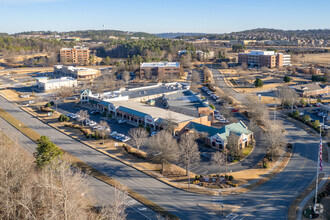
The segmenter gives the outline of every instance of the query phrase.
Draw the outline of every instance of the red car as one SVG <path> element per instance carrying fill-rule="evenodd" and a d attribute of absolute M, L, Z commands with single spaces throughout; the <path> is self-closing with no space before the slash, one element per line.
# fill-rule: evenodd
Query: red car
<path fill-rule="evenodd" d="M 240 109 L 231 109 L 233 110 L 231 111 L 236 113 L 237 112 L 238 114 L 239 110 Z"/>

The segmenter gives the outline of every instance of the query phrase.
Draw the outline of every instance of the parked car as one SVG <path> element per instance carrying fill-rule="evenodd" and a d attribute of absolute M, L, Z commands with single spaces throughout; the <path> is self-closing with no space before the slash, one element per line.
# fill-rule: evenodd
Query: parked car
<path fill-rule="evenodd" d="M 320 107 L 320 105 L 321 104 L 317 103 L 313 105 L 316 107 Z"/>
<path fill-rule="evenodd" d="M 237 112 L 238 114 L 239 110 L 240 109 L 232 109 L 232 112 Z"/>
<path fill-rule="evenodd" d="M 157 135 L 158 132 L 154 131 L 150 133 L 150 135 L 151 137 Z"/>
<path fill-rule="evenodd" d="M 117 121 L 118 124 L 122 124 L 126 122 L 126 120 L 123 120 L 121 119 Z"/>
<path fill-rule="evenodd" d="M 108 135 L 113 136 L 117 134 L 117 131 L 113 131 Z"/>

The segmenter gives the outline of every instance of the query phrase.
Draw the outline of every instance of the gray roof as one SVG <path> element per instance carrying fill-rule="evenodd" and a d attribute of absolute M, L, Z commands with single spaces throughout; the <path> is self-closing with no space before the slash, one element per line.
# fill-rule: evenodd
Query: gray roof
<path fill-rule="evenodd" d="M 307 83 L 309 84 L 304 84 L 291 86 L 291 88 L 293 88 L 298 91 L 300 92 L 304 92 L 307 91 L 307 92 L 311 91 L 322 90 L 324 87 L 317 83 Z"/>
<path fill-rule="evenodd" d="M 165 96 L 168 107 L 174 107 L 184 109 L 188 109 L 196 111 L 198 111 L 198 108 L 203 107 L 208 107 L 208 105 L 206 104 L 197 97 L 193 92 L 189 90 L 184 90 L 186 91 L 180 91 L 174 94 L 167 95 Z"/>
<path fill-rule="evenodd" d="M 143 118 L 147 115 L 149 114 L 147 114 L 142 112 L 129 108 L 122 106 L 120 106 L 116 109 L 133 115 Z"/>
<path fill-rule="evenodd" d="M 156 120 L 159 118 L 164 119 L 170 118 L 173 122 L 178 123 L 180 123 L 192 120 L 197 118 L 195 117 L 194 117 L 182 114 L 164 109 L 148 105 L 147 105 L 137 102 L 126 100 L 128 101 L 115 101 L 111 103 L 118 107 L 117 109 L 123 110 L 126 112 L 136 115 L 140 117 L 145 117 L 143 116 L 149 115 Z"/>

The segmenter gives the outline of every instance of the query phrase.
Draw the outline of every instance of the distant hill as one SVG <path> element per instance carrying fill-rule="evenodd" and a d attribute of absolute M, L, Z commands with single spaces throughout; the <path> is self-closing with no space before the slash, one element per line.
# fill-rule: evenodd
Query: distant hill
<path fill-rule="evenodd" d="M 299 30 L 283 30 L 277 29 L 261 28 L 257 28 L 259 29 L 254 29 L 236 32 L 220 34 L 208 34 L 195 36 L 193 35 L 183 37 L 186 39 L 195 39 L 203 37 L 212 40 L 268 40 L 274 40 L 289 39 L 287 40 L 296 39 L 317 39 L 330 40 L 330 29 L 321 29 Z"/>
<path fill-rule="evenodd" d="M 23 32 L 14 34 L 14 36 L 25 35 L 59 35 L 62 37 L 77 37 L 97 39 L 108 38 L 111 36 L 115 37 L 124 38 L 137 37 L 141 38 L 150 39 L 159 38 L 158 36 L 151 34 L 143 32 L 131 32 L 127 31 L 111 30 L 82 30 L 78 31 L 61 32 L 51 31 L 37 31 Z"/>
<path fill-rule="evenodd" d="M 184 37 L 195 36 L 206 35 L 206 33 L 183 33 L 177 32 L 179 33 L 163 33 L 153 34 L 155 35 L 162 38 L 174 39 L 175 38 Z"/>

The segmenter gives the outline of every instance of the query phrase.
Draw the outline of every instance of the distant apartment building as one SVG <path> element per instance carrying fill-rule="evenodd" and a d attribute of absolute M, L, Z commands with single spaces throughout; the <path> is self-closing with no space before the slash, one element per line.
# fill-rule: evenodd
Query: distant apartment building
<path fill-rule="evenodd" d="M 276 53 L 273 51 L 252 51 L 248 52 L 240 53 L 238 55 L 238 63 L 241 64 L 245 63 L 249 65 L 250 66 L 262 67 L 264 66 L 270 68 L 281 67 L 292 64 L 291 63 L 291 56 L 286 54 L 280 53 Z"/>
<path fill-rule="evenodd" d="M 150 62 L 146 63 L 142 63 L 140 67 L 140 77 L 153 78 L 151 77 L 166 78 L 172 78 L 180 76 L 183 72 L 183 69 L 178 62 Z"/>
<path fill-rule="evenodd" d="M 216 56 L 215 55 L 214 51 L 196 51 L 196 53 L 198 57 L 200 60 L 203 59 L 212 59 Z"/>
<path fill-rule="evenodd" d="M 48 79 L 48 77 L 39 77 L 41 78 L 37 78 L 37 85 L 38 89 L 39 89 L 46 92 L 48 91 L 57 90 L 63 88 L 72 88 L 77 86 L 77 80 L 70 77 L 63 77 L 56 79 Z"/>
<path fill-rule="evenodd" d="M 81 46 L 76 46 L 73 48 L 62 48 L 60 51 L 60 61 L 64 63 L 75 63 L 84 64 L 89 62 L 89 52 L 90 54 L 89 48 Z"/>
<path fill-rule="evenodd" d="M 213 59 L 215 56 L 215 52 L 213 51 L 204 51 L 200 50 L 196 51 L 180 50 L 179 52 L 178 50 L 178 54 L 179 56 L 186 55 L 189 53 L 191 54 L 193 53 L 197 55 L 198 59 Z"/>
<path fill-rule="evenodd" d="M 81 67 L 67 66 L 59 65 L 55 65 L 54 68 L 54 74 L 56 74 L 60 76 L 68 76 L 79 80 L 84 79 L 93 79 L 101 75 L 101 71 L 97 69 L 93 69 Z"/>

